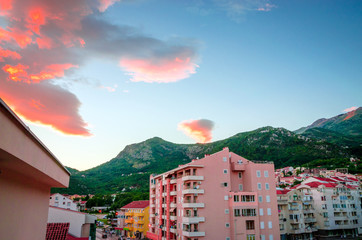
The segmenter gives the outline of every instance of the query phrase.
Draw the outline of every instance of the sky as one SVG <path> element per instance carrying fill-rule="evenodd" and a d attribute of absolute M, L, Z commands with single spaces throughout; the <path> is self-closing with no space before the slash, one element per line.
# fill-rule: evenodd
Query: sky
<path fill-rule="evenodd" d="M 175 143 L 205 143 L 224 139 L 241 132 L 250 131 L 264 126 L 283 127 L 292 131 L 307 125 L 322 117 L 328 118 L 351 110 L 362 105 L 362 2 L 358 0 L 304 0 L 193 0 L 183 1 L 149 0 L 68 0 L 57 1 L 41 0 L 1 0 L 0 5 L 0 96 L 18 115 L 64 165 L 81 170 L 92 168 L 112 159 L 127 145 L 140 142 L 156 136 Z"/>

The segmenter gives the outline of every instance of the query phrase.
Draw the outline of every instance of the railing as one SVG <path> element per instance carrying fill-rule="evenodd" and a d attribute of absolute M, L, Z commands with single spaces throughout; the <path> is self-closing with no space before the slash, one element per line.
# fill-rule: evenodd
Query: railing
<path fill-rule="evenodd" d="M 274 164 L 274 162 L 272 161 L 256 161 L 252 160 L 253 163 L 260 164 Z"/>

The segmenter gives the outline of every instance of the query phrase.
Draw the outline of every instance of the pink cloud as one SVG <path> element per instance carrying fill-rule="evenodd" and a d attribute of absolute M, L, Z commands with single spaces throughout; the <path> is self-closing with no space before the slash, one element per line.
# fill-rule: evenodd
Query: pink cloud
<path fill-rule="evenodd" d="M 214 123 L 210 120 L 205 119 L 201 119 L 199 120 L 194 120 L 184 121 L 178 124 L 178 129 L 182 131 L 187 135 L 195 140 L 199 143 L 206 143 L 211 141 L 212 137 L 212 132 L 214 125 Z"/>
<path fill-rule="evenodd" d="M 120 61 L 120 65 L 126 70 L 131 77 L 131 81 L 138 82 L 146 82 L 151 83 L 153 82 L 162 83 L 175 82 L 187 78 L 192 74 L 196 73 L 196 69 L 198 65 L 194 63 L 188 58 L 184 59 L 177 57 L 171 59 L 134 59 L 124 58 Z"/>
<path fill-rule="evenodd" d="M 343 112 L 347 112 L 346 113 L 353 111 L 357 109 L 358 108 L 354 106 L 343 110 Z"/>
<path fill-rule="evenodd" d="M 99 6 L 98 8 L 100 12 L 102 12 L 106 11 L 108 7 L 121 0 L 99 0 Z"/>

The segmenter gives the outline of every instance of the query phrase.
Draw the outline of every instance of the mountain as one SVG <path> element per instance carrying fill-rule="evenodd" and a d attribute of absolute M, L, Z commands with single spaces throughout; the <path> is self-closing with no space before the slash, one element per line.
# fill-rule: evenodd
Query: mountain
<path fill-rule="evenodd" d="M 320 128 L 329 130 L 341 133 L 347 136 L 362 136 L 362 107 L 360 107 L 355 110 L 351 111 L 347 113 L 338 115 L 329 119 L 323 118 L 316 121 L 310 125 L 306 127 L 301 128 L 295 131 L 297 134 L 301 134 L 310 129 L 316 128 Z"/>
<path fill-rule="evenodd" d="M 184 164 L 196 158 L 201 158 L 206 154 L 211 154 L 221 150 L 225 147 L 229 147 L 230 151 L 234 152 L 250 160 L 257 160 L 274 161 L 276 168 L 278 168 L 290 165 L 294 166 L 306 164 L 313 161 L 323 161 L 329 163 L 333 166 L 333 161 L 340 163 L 344 163 L 353 155 L 348 148 L 327 141 L 298 134 L 283 128 L 263 127 L 253 131 L 240 133 L 226 139 L 206 144 L 177 144 L 155 137 L 142 142 L 126 146 L 117 156 L 108 162 L 91 169 L 84 171 L 72 171 L 69 189 L 54 189 L 53 192 L 57 192 L 73 194 L 118 192 L 124 190 L 129 190 L 148 191 L 149 174 L 154 173 L 159 173 L 170 170 L 181 164 Z"/>

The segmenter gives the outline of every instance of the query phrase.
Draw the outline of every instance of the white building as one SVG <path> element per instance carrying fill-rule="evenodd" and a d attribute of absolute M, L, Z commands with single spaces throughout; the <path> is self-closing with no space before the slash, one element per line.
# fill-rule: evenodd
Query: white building
<path fill-rule="evenodd" d="M 55 207 L 77 211 L 78 209 L 77 204 L 75 203 L 70 199 L 69 198 L 62 195 L 58 193 L 57 193 L 50 195 L 49 205 Z"/>
<path fill-rule="evenodd" d="M 80 238 L 92 236 L 95 238 L 96 225 L 95 224 L 97 218 L 96 216 L 80 212 L 61 208 L 49 206 L 48 223 L 70 223 L 69 228 L 68 234 L 72 235 L 74 237 Z"/>

